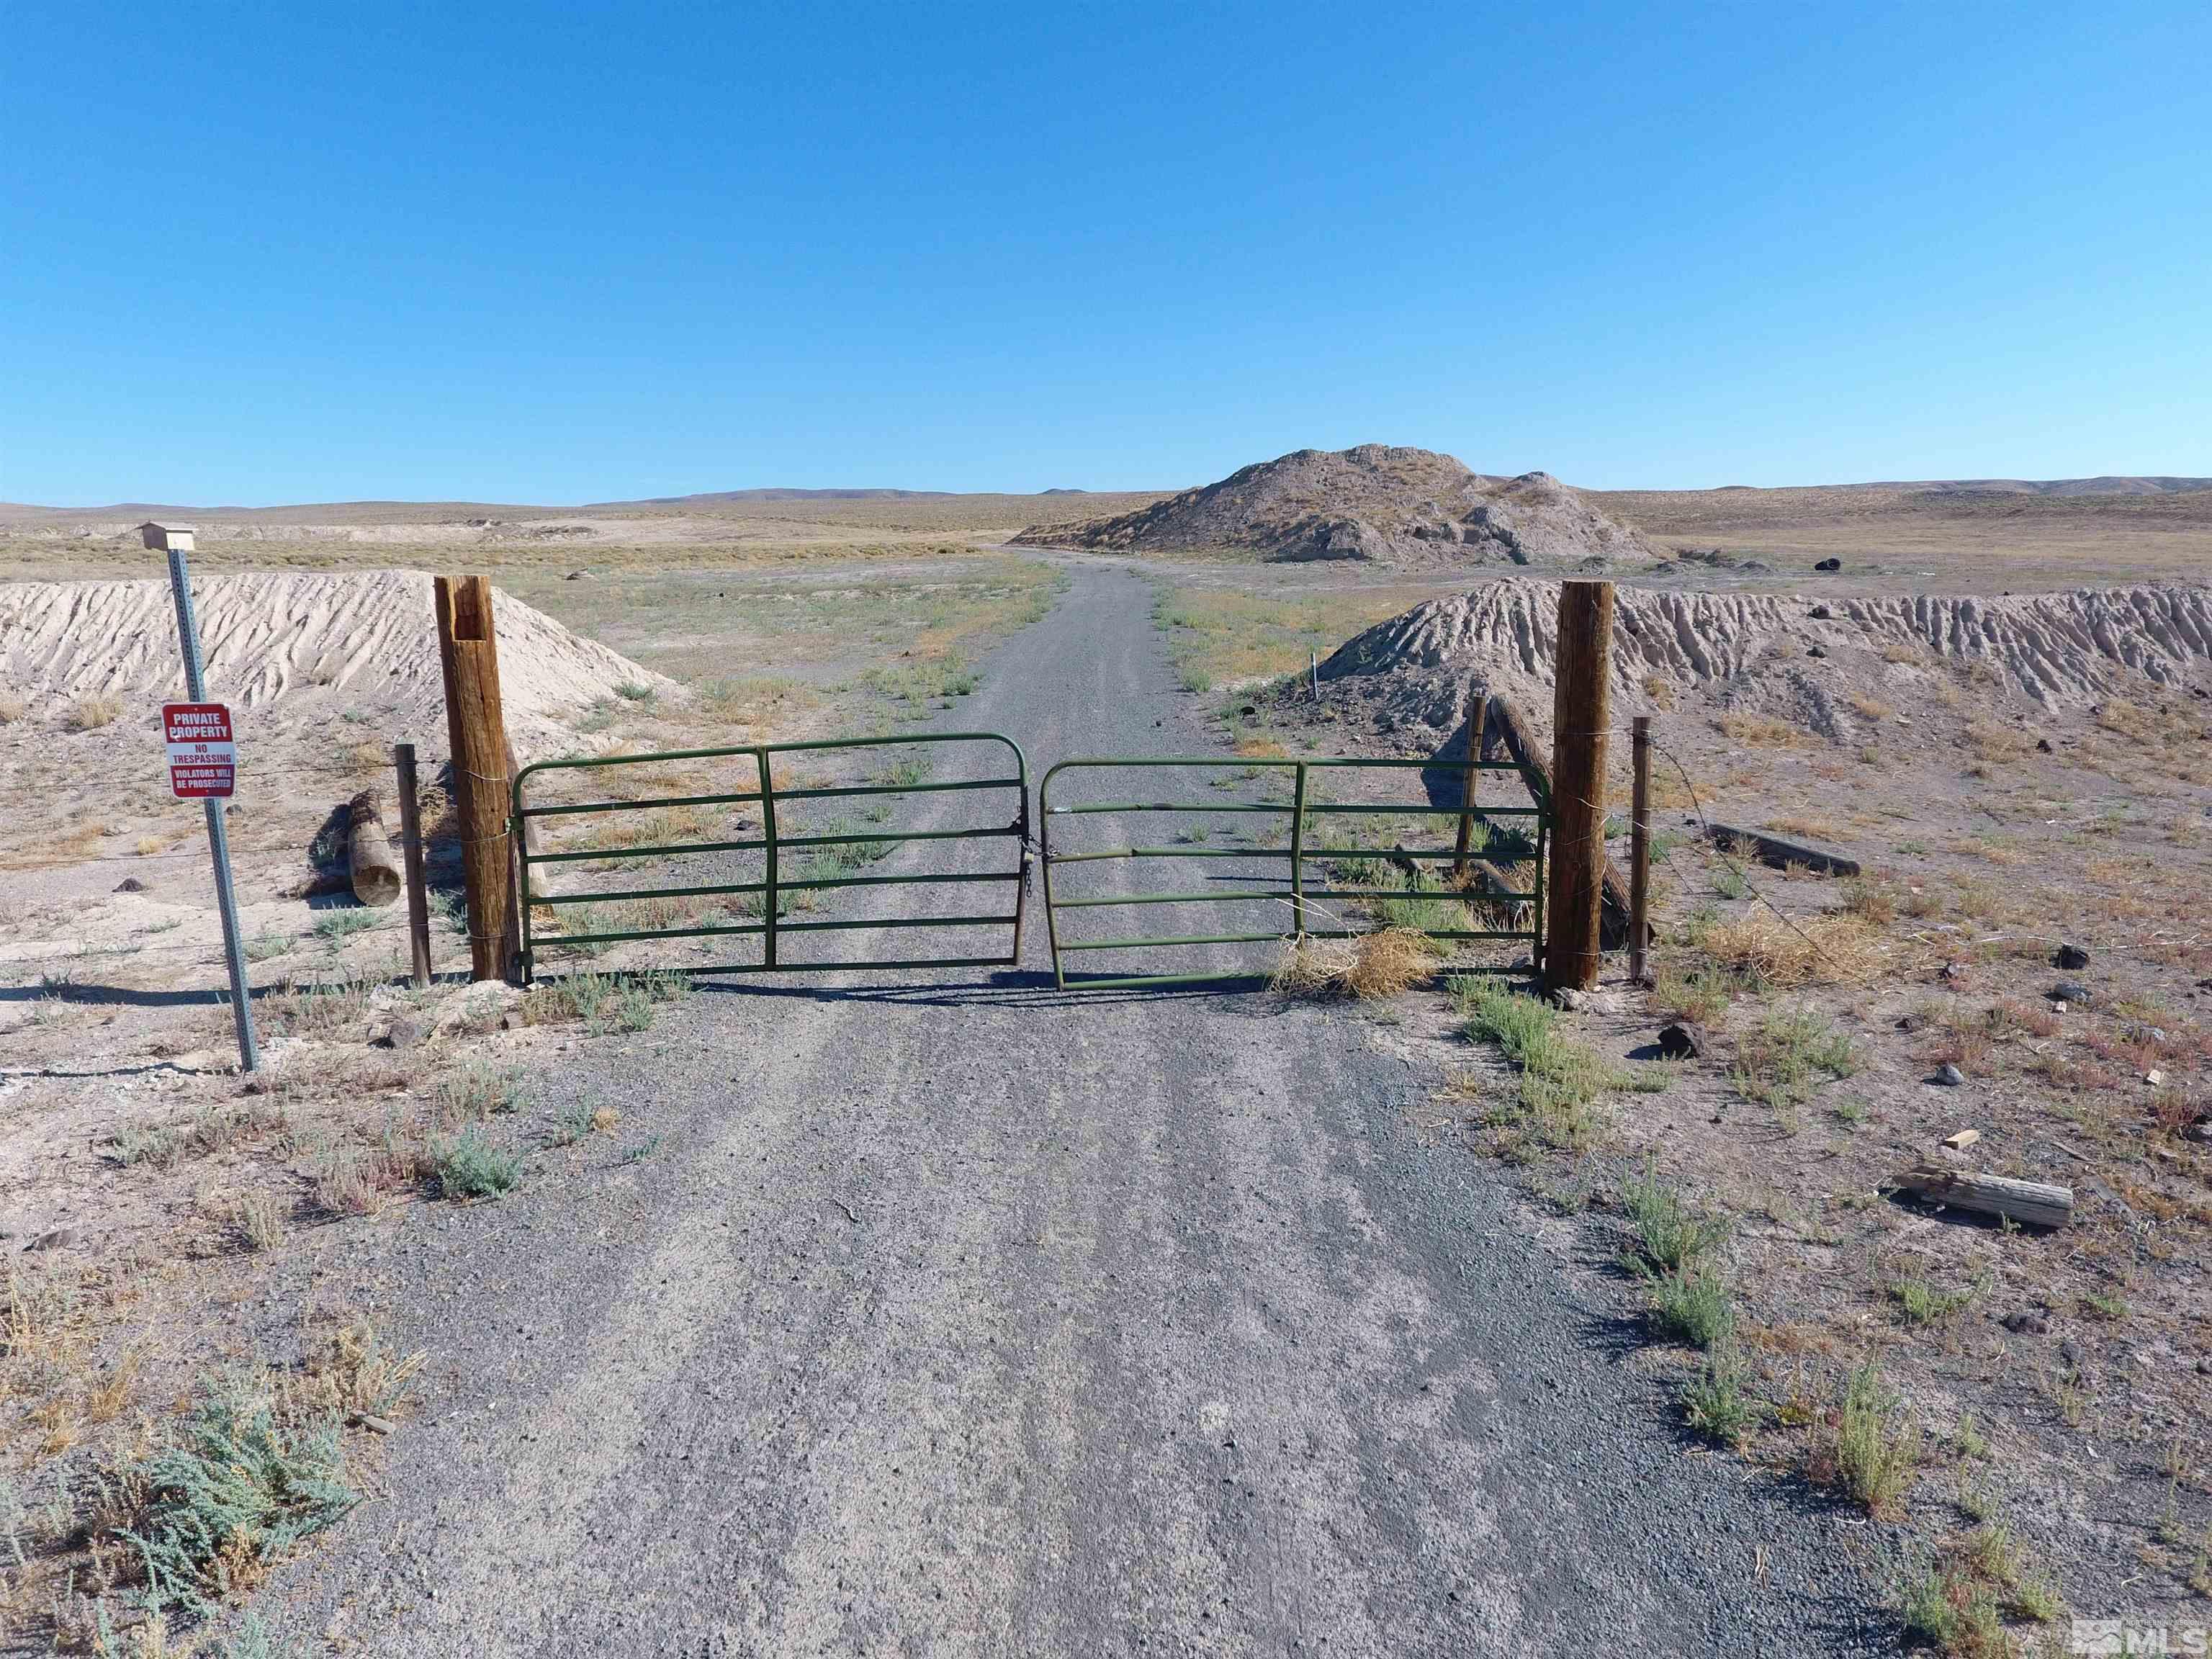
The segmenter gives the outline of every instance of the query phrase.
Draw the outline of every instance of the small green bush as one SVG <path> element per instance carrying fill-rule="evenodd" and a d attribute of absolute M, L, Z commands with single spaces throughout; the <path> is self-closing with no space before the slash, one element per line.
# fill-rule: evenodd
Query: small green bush
<path fill-rule="evenodd" d="M 1662 1337 L 1709 1350 L 1728 1340 L 1734 1334 L 1735 1316 L 1732 1297 L 1723 1278 L 1707 1264 L 1655 1276 L 1649 1280 L 1649 1317 L 1655 1331 Z"/>
<path fill-rule="evenodd" d="M 1518 1101 L 1510 1120 L 1554 1149 L 1582 1150 L 1595 1141 L 1602 1127 L 1601 1098 L 1608 1092 L 1637 1085 L 1638 1079 L 1561 1031 L 1557 1012 L 1551 1006 L 1486 979 L 1467 976 L 1452 981 L 1469 1036 L 1495 1042 L 1518 1071 Z"/>
<path fill-rule="evenodd" d="M 1675 1272 L 1691 1265 L 1727 1239 L 1732 1227 L 1726 1218 L 1698 1217 L 1686 1206 L 1678 1190 L 1661 1182 L 1649 1168 L 1643 1178 L 1631 1178 L 1623 1188 L 1623 1198 L 1638 1238 L 1636 1255 L 1639 1264 L 1656 1273 Z"/>
<path fill-rule="evenodd" d="M 1871 1360 L 1853 1371 L 1840 1405 L 1832 1454 L 1834 1484 L 1872 1513 L 1888 1510 L 1909 1484 L 1918 1459 L 1920 1437 L 1917 1425 L 1909 1417 L 1900 1399 L 1884 1387 L 1878 1366 Z"/>
<path fill-rule="evenodd" d="M 1739 1449 L 1757 1424 L 1764 1407 L 1746 1389 L 1747 1370 L 1731 1343 L 1709 1350 L 1699 1370 L 1683 1388 L 1680 1399 L 1685 1419 L 1692 1429 L 1714 1443 Z"/>
<path fill-rule="evenodd" d="M 366 906 L 325 910 L 317 920 L 313 927 L 315 936 L 334 949 L 349 939 L 374 927 L 377 919 L 374 912 Z"/>
<path fill-rule="evenodd" d="M 147 1576 L 146 1604 L 155 1611 L 174 1606 L 204 1615 L 230 1595 L 238 1568 L 247 1560 L 271 1561 L 346 1515 L 360 1498 L 344 1482 L 344 1460 L 337 1425 L 332 1420 L 300 1427 L 280 1423 L 268 1402 L 229 1382 L 219 1388 L 185 1420 L 178 1443 L 146 1462 L 140 1472 L 149 1498 L 139 1528 L 120 1534 L 139 1551 Z"/>
<path fill-rule="evenodd" d="M 481 1056 L 471 1056 L 459 1070 L 440 1079 L 434 1093 L 441 1122 L 456 1123 L 482 1121 L 492 1115 L 514 1112 L 524 1099 L 523 1074 L 518 1067 L 499 1066 Z"/>
<path fill-rule="evenodd" d="M 441 1194 L 449 1198 L 497 1197 L 513 1190 L 521 1182 L 522 1170 L 520 1158 L 493 1146 L 471 1128 L 451 1139 L 434 1141 L 431 1149 L 432 1165 Z"/>

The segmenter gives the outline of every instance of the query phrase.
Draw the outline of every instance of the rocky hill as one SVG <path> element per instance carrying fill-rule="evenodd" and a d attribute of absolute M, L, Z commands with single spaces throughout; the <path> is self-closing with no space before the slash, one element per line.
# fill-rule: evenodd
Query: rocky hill
<path fill-rule="evenodd" d="M 1659 556 L 1640 532 L 1601 512 L 1580 494 L 1540 471 L 1506 480 L 1478 475 L 1453 457 L 1415 448 L 1366 445 L 1340 452 L 1301 450 L 1117 516 L 1066 525 L 1034 526 L 1013 539 L 1018 544 L 1133 552 L 1214 550 L 1256 554 L 1267 560 L 1352 559 L 1395 564 L 1436 563 L 1582 564 L 1591 561 L 1648 562 Z"/>

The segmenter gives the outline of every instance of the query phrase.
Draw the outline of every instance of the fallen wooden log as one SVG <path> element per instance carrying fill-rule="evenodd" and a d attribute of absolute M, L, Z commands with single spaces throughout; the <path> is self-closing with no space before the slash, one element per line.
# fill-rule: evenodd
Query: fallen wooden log
<path fill-rule="evenodd" d="M 1752 848 L 1760 861 L 1778 869 L 1799 865 L 1819 872 L 1840 876 L 1857 876 L 1862 866 L 1855 860 L 1762 832 L 1710 822 L 1705 833 L 1717 842 L 1733 842 Z"/>
<path fill-rule="evenodd" d="M 1891 1185 L 1932 1202 L 1972 1212 L 1999 1216 L 2022 1224 L 2049 1228 L 2063 1227 L 2069 1221 L 2075 1200 L 2073 1190 L 2068 1187 L 1943 1169 L 1921 1164 L 1894 1178 Z"/>
<path fill-rule="evenodd" d="M 349 804 L 349 865 L 351 889 L 357 900 L 364 905 L 381 906 L 396 902 L 404 890 L 400 862 L 386 835 L 383 822 L 381 797 L 375 790 L 365 790 L 356 795 Z"/>
<path fill-rule="evenodd" d="M 1484 707 L 1482 752 L 1476 758 L 1486 759 L 1501 751 L 1516 764 L 1538 805 L 1548 807 L 1553 790 L 1549 763 L 1516 706 L 1501 694 L 1491 694 Z M 1603 950 L 1626 949 L 1630 940 L 1632 908 L 1628 883 L 1617 865 L 1608 857 L 1602 866 L 1601 890 L 1600 945 Z"/>

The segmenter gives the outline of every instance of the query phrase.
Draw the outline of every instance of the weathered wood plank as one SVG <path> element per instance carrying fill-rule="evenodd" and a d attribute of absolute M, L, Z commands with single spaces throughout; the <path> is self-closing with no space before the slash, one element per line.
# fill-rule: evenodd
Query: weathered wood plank
<path fill-rule="evenodd" d="M 1820 872 L 1840 876 L 1856 876 L 1861 873 L 1861 864 L 1850 858 L 1763 832 L 1712 822 L 1706 825 L 1706 834 L 1717 842 L 1731 842 L 1753 848 L 1760 861 L 1779 869 L 1799 865 Z"/>
<path fill-rule="evenodd" d="M 1997 1215 L 2024 1224 L 2050 1228 L 2063 1226 L 2069 1220 L 2075 1200 L 2071 1188 L 2013 1179 L 1988 1174 L 1946 1170 L 1923 1164 L 1894 1177 L 1891 1185 L 1936 1203 L 1980 1213 Z"/>

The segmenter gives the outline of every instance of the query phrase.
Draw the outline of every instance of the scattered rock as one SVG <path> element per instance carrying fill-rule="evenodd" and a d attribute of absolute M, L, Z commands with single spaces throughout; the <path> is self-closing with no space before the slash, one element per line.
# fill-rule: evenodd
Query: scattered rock
<path fill-rule="evenodd" d="M 148 890 L 147 884 L 137 876 L 128 876 L 114 888 L 113 891 L 120 893 L 142 893 Z"/>
<path fill-rule="evenodd" d="M 2052 746 L 2047 738 L 2039 738 L 2036 744 L 2036 748 L 2039 752 L 2045 754 L 2050 754 L 2054 752 Z"/>
<path fill-rule="evenodd" d="M 1955 1064 L 1945 1063 L 1929 1079 L 1931 1083 L 1944 1086 L 1959 1086 L 1964 1085 L 1966 1080 L 1965 1074 Z"/>
<path fill-rule="evenodd" d="M 2200 1144 L 2212 1143 L 2212 1119 L 2200 1118 L 2187 1127 L 2184 1133 L 2185 1138 Z"/>
<path fill-rule="evenodd" d="M 1966 970 L 1963 963 L 1955 960 L 1945 962 L 1940 971 L 1940 977 L 1947 981 L 1956 981 L 1963 976 Z"/>
<path fill-rule="evenodd" d="M 1828 654 L 1825 648 L 1816 644 L 1808 647 L 1807 653 L 1808 657 L 1817 659 L 1825 659 Z"/>
<path fill-rule="evenodd" d="M 2020 1334 L 2041 1335 L 2049 1333 L 2048 1317 L 2036 1310 L 2023 1309 L 2006 1316 L 2002 1322 L 2007 1329 Z"/>
<path fill-rule="evenodd" d="M 496 981 L 474 983 L 453 992 L 439 1003 L 431 1019 L 431 1034 L 442 1037 L 461 1034 L 483 1035 L 499 1029 L 503 1015 L 519 1010 L 524 994 L 517 988 Z"/>
<path fill-rule="evenodd" d="M 1820 572 L 1836 572 L 1841 569 L 1841 560 L 1836 557 L 1830 557 L 1816 562 L 1814 567 L 1814 570 Z"/>
<path fill-rule="evenodd" d="M 592 579 L 592 573 L 586 569 L 580 569 L 568 572 L 563 580 L 571 581 Z"/>
<path fill-rule="evenodd" d="M 394 1012 L 381 1032 L 372 1040 L 380 1046 L 394 1049 L 414 1048 L 422 1042 L 426 1034 L 423 1020 L 410 1011 Z"/>
<path fill-rule="evenodd" d="M 1808 614 L 1812 620 L 1828 620 L 1832 618 L 1832 611 L 1826 605 L 1815 605 L 1811 609 Z"/>
<path fill-rule="evenodd" d="M 2075 970 L 2085 969 L 2088 964 L 2088 954 L 2083 948 L 2073 944 L 2061 944 L 2052 959 L 2052 965 L 2061 969 Z"/>
<path fill-rule="evenodd" d="M 1925 1026 L 1926 1019 L 1916 1012 L 1909 1012 L 1895 1022 L 1895 1029 L 1907 1034 L 1917 1032 Z"/>
<path fill-rule="evenodd" d="M 2086 1003 L 2091 1000 L 2091 993 L 2087 988 L 2075 981 L 2062 981 L 2054 984 L 2045 994 L 2052 1000 L 2063 1003 Z"/>
<path fill-rule="evenodd" d="M 63 1224 L 45 1230 L 31 1237 L 22 1248 L 27 1253 L 75 1247 L 80 1236 L 73 1226 Z"/>
<path fill-rule="evenodd" d="M 1620 1012 L 1620 1000 L 1616 994 L 1595 991 L 1584 991 L 1571 988 L 1561 988 L 1552 993 L 1553 1000 L 1564 1011 L 1602 1013 L 1615 1013 Z"/>
<path fill-rule="evenodd" d="M 1711 1051 L 1711 1037 L 1701 1026 L 1691 1022 L 1675 1022 L 1662 1027 L 1656 1042 L 1661 1055 L 1669 1059 L 1706 1058 Z"/>

